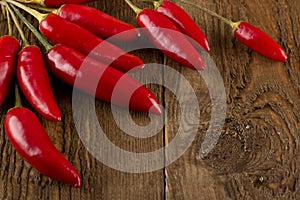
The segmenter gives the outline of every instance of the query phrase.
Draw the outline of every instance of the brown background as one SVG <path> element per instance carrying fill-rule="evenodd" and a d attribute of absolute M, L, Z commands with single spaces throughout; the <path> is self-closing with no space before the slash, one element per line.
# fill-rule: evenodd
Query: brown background
<path fill-rule="evenodd" d="M 224 1 L 192 0 L 233 20 L 245 20 L 261 28 L 282 45 L 289 57 L 287 63 L 278 63 L 267 59 L 250 50 L 233 38 L 230 27 L 216 19 L 198 10 L 185 6 L 186 10 L 196 21 L 206 34 L 212 50 L 210 54 L 217 66 L 224 80 L 227 98 L 227 117 L 219 142 L 210 154 L 203 159 L 197 159 L 197 154 L 209 124 L 211 107 L 209 95 L 206 85 L 198 74 L 164 58 L 161 53 L 155 50 L 140 51 L 136 53 L 147 63 L 165 61 L 189 80 L 199 99 L 201 118 L 197 136 L 190 148 L 175 162 L 160 170 L 149 173 L 135 174 L 121 172 L 107 167 L 90 155 L 81 142 L 76 131 L 72 115 L 71 99 L 72 89 L 53 77 L 52 80 L 54 92 L 64 115 L 63 121 L 58 123 L 49 122 L 39 116 L 44 126 L 55 145 L 74 165 L 79 171 L 83 179 L 83 186 L 79 189 L 75 189 L 42 176 L 18 155 L 7 140 L 2 126 L 5 113 L 13 104 L 14 94 L 10 93 L 4 105 L 0 108 L 1 118 L 0 141 L 0 199 L 164 199 L 300 199 L 299 171 L 300 95 L 300 69 L 299 65 L 300 39 L 300 0 L 228 0 Z M 155 136 L 147 139 L 133 139 L 118 129 L 111 115 L 110 105 L 96 100 L 96 107 L 99 121 L 108 137 L 117 145 L 129 151 L 147 152 L 159 149 L 175 137 L 180 118 L 180 110 L 173 94 L 168 90 L 158 85 L 147 85 L 166 108 L 169 118 L 163 130 Z M 135 24 L 135 15 L 122 0 L 102 0 L 92 4 L 101 10 L 125 21 Z M 149 123 L 149 118 L 144 114 L 132 112 L 133 119 L 140 125 Z M 1 16 L 1 34 L 6 34 L 6 20 Z M 85 121 L 87 138 L 94 126 Z M 37 42 L 25 27 L 24 29 L 33 44 Z M 157 79 L 162 81 L 167 74 L 157 74 Z M 25 15 L 32 21 L 37 24 L 30 16 Z M 24 105 L 29 107 L 28 103 L 24 100 Z M 84 121 L 85 112 L 83 111 L 82 120 Z"/>

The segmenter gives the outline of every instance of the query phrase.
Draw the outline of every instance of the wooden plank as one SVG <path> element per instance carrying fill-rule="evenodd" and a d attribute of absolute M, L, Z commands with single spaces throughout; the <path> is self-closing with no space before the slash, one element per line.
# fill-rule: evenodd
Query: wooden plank
<path fill-rule="evenodd" d="M 41 175 L 20 158 L 12 147 L 8 142 L 2 127 L 1 128 L 1 168 L 0 199 L 133 199 L 162 199 L 164 196 L 164 170 L 162 169 L 153 172 L 136 174 L 119 171 L 106 166 L 98 160 L 85 148 L 78 135 L 78 130 L 75 124 L 72 113 L 72 89 L 60 81 L 52 77 L 53 87 L 56 97 L 64 115 L 63 121 L 58 123 L 49 122 L 40 117 L 40 119 L 56 147 L 73 163 L 80 173 L 83 179 L 83 186 L 79 189 L 75 189 L 63 184 L 59 183 Z M 94 132 L 95 124 L 100 123 L 104 131 L 114 144 L 130 152 L 145 152 L 152 151 L 159 148 L 163 143 L 163 130 L 154 137 L 143 140 L 130 137 L 118 128 L 111 113 L 110 105 L 96 100 L 96 113 L 99 121 L 89 121 L 90 119 L 86 118 L 92 110 L 82 110 L 81 114 L 78 119 L 81 121 L 79 128 L 84 130 L 86 137 L 97 140 L 94 136 Z M 134 13 L 129 8 L 124 9 L 126 4 L 124 3 L 120 6 L 120 1 L 106 1 L 94 3 L 89 5 L 97 7 L 101 10 L 125 21 L 129 19 L 134 20 Z M 140 53 L 141 58 L 147 62 L 154 60 L 161 62 L 161 55 L 154 51 L 149 51 L 145 53 Z M 149 122 L 149 118 L 144 114 L 132 112 L 131 114 L 135 122 L 140 125 L 145 125 Z M 13 93 L 11 93 L 4 107 L 1 107 L 1 122 L 3 121 L 5 112 L 13 105 Z M 149 85 L 148 87 L 153 90 L 159 101 L 162 102 L 161 86 Z M 91 102 L 83 96 L 81 100 L 85 108 L 91 108 Z M 162 77 L 160 73 L 156 75 L 157 82 L 162 82 Z M 121 120 L 123 112 L 118 110 L 117 114 Z M 28 106 L 26 100 L 23 105 Z M 123 120 L 122 123 L 128 123 Z"/>
<path fill-rule="evenodd" d="M 299 199 L 299 172 L 298 168 L 299 164 L 298 146 L 299 136 L 299 45 L 298 36 L 294 40 L 294 34 L 299 35 L 299 23 L 294 23 L 295 19 L 299 18 L 299 9 L 296 5 L 298 1 L 240 1 L 230 0 L 221 2 L 202 1 L 198 3 L 216 11 L 220 14 L 236 20 L 246 20 L 262 29 L 282 45 L 289 55 L 288 62 L 284 64 L 271 61 L 249 50 L 237 41 L 233 40 L 230 30 L 216 20 L 206 16 L 195 9 L 188 8 L 188 12 L 202 25 L 208 36 L 212 50 L 211 55 L 216 63 L 223 78 L 227 94 L 227 119 L 218 143 L 214 149 L 203 159 L 196 159 L 208 126 L 200 126 L 198 136 L 193 144 L 181 158 L 166 168 L 166 199 Z M 192 82 L 196 92 L 200 96 L 201 122 L 210 121 L 210 102 L 206 99 L 210 97 L 204 91 L 208 89 L 198 80 Z M 166 92 L 165 97 L 169 116 L 174 116 L 175 121 L 170 121 L 166 126 L 166 138 L 174 138 L 177 129 L 173 124 L 178 124 L 178 107 L 174 102 L 172 95 Z M 189 79 L 195 80 L 195 74 L 182 68 L 177 69 Z"/>
<path fill-rule="evenodd" d="M 98 121 L 107 137 L 117 146 L 130 152 L 152 152 L 163 147 L 167 148 L 177 136 L 182 119 L 185 136 L 195 136 L 189 132 L 197 125 L 197 133 L 193 141 L 179 158 L 162 169 L 146 173 L 130 173 L 117 170 L 107 166 L 86 149 L 78 134 L 78 130 L 72 114 L 72 89 L 56 79 L 51 78 L 55 95 L 64 114 L 63 122 L 53 123 L 39 117 L 54 144 L 79 171 L 83 179 L 83 186 L 79 189 L 75 189 L 42 176 L 19 156 L 12 147 L 6 137 L 2 125 L 0 129 L 0 178 L 0 199 L 299 199 L 299 156 L 300 106 L 300 78 L 299 0 L 286 1 L 282 0 L 249 0 L 205 1 L 191 0 L 196 3 L 204 6 L 234 20 L 245 20 L 259 27 L 269 34 L 284 47 L 289 56 L 288 63 L 277 63 L 269 60 L 248 49 L 233 38 L 230 27 L 194 8 L 183 6 L 196 21 L 207 35 L 212 50 L 210 54 L 223 78 L 226 92 L 227 106 L 226 121 L 217 145 L 205 158 L 199 158 L 199 151 L 206 136 L 211 119 L 212 101 L 205 81 L 194 71 L 184 68 L 166 58 L 165 63 L 185 77 L 190 84 L 197 97 L 200 116 L 198 122 L 196 109 L 180 110 L 180 102 L 168 88 L 152 84 L 147 85 L 155 94 L 160 102 L 166 107 L 167 119 L 164 129 L 152 137 L 144 139 L 132 137 L 118 127 L 111 113 L 110 105 L 99 101 L 95 101 L 97 121 L 87 118 L 92 111 L 92 102 L 83 95 L 80 99 L 87 109 L 80 107 L 79 130 L 83 130 L 90 144 L 98 144 L 97 136 L 93 135 Z M 135 15 L 123 1 L 115 0 L 105 0 L 89 4 L 122 20 L 135 24 Z M 154 76 L 140 75 L 143 80 L 154 78 L 156 82 L 165 84 L 167 80 L 171 81 L 178 95 L 183 94 L 186 99 L 192 99 L 193 95 L 182 88 L 183 81 L 173 74 L 168 74 L 166 66 L 161 72 Z M 136 52 L 145 62 L 163 63 L 162 54 L 155 50 L 143 50 Z M 13 106 L 14 97 L 12 89 L 0 111 L 2 124 L 7 110 Z M 141 126 L 150 124 L 150 119 L 144 114 L 131 112 L 132 120 Z M 179 141 L 174 151 L 166 151 L 164 161 L 167 165 L 170 158 L 180 152 L 183 144 Z M 0 15 L 0 32 L 5 35 L 7 31 L 6 20 Z M 127 125 L 129 119 L 124 119 L 124 111 L 117 111 L 120 124 Z M 33 43 L 37 42 L 31 33 L 26 29 L 25 33 Z M 26 15 L 36 27 L 37 23 L 33 18 Z M 140 7 L 148 5 L 134 0 Z M 152 166 L 158 163 L 152 160 L 148 164 Z M 24 106 L 31 107 L 24 99 Z M 216 77 L 212 77 L 210 81 L 214 81 Z"/>

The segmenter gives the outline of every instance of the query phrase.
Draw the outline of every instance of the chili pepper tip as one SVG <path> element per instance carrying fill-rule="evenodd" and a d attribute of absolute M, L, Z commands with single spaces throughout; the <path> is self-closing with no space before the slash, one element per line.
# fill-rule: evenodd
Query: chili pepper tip
<path fill-rule="evenodd" d="M 58 117 L 53 117 L 54 119 L 52 120 L 57 121 L 61 121 L 62 119 L 62 117 L 60 116 Z"/>
<path fill-rule="evenodd" d="M 287 60 L 287 56 L 282 48 L 280 48 L 280 54 L 278 56 L 278 61 L 281 62 L 286 62 Z"/>
<path fill-rule="evenodd" d="M 162 113 L 160 106 L 154 99 L 152 102 L 153 104 L 149 110 L 149 113 L 152 113 L 157 115 L 161 115 Z"/>
<path fill-rule="evenodd" d="M 82 183 L 82 181 L 79 175 L 78 176 L 76 173 L 75 178 L 77 178 L 77 182 L 73 185 L 74 188 L 78 188 L 81 187 Z"/>
<path fill-rule="evenodd" d="M 206 40 L 204 45 L 203 46 L 204 49 L 209 53 L 211 51 L 207 40 Z"/>

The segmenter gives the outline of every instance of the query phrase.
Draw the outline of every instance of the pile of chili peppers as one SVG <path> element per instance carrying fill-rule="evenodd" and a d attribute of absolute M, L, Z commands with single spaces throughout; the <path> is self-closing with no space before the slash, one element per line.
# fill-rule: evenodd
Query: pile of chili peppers
<path fill-rule="evenodd" d="M 126 52 L 117 46 L 106 41 L 105 39 L 128 30 L 128 35 L 116 38 L 121 42 L 138 40 L 143 33 L 167 56 L 182 65 L 192 69 L 203 70 L 207 66 L 198 51 L 204 50 L 210 53 L 210 48 L 206 36 L 192 19 L 183 9 L 173 2 L 168 0 L 153 1 L 153 8 L 138 9 L 130 0 L 125 0 L 137 15 L 136 19 L 138 26 L 144 28 L 142 34 L 132 25 L 115 18 L 92 7 L 81 5 L 94 0 L 33 0 L 28 4 L 19 0 L 0 0 L 1 4 L 6 8 L 6 15 L 9 25 L 11 16 L 20 33 L 23 43 L 22 49 L 18 40 L 13 37 L 10 29 L 9 34 L 0 38 L 0 105 L 3 103 L 15 75 L 18 84 L 27 100 L 42 117 L 52 121 L 60 121 L 63 116 L 57 103 L 51 87 L 48 71 L 66 83 L 73 86 L 76 79 L 81 81 L 75 87 L 101 100 L 138 111 L 161 114 L 159 104 L 154 94 L 144 86 L 124 73 L 128 71 L 141 70 L 144 66 L 143 61 L 135 55 Z M 9 140 L 19 154 L 41 173 L 51 178 L 71 185 L 75 187 L 80 187 L 82 182 L 79 174 L 69 161 L 55 148 L 35 114 L 27 108 L 22 107 L 18 86 L 15 86 L 16 106 L 7 112 L 4 123 L 4 128 Z M 184 0 L 177 1 L 192 5 L 222 20 L 233 28 L 235 37 L 250 48 L 267 57 L 276 61 L 285 62 L 287 57 L 281 47 L 265 33 L 247 22 L 233 22 L 220 16 L 213 12 Z M 38 46 L 30 45 L 23 34 L 15 14 L 19 16 L 22 22 L 30 29 L 43 45 L 46 51 L 45 56 Z M 36 18 L 39 22 L 39 31 L 29 23 L 16 7 L 25 10 Z M 89 85 L 99 80 L 95 92 Z M 112 99 L 112 91 L 118 91 L 118 99 Z M 93 50 L 100 44 L 104 46 L 105 50 Z M 83 72 L 80 68 L 84 62 L 86 67 Z M 122 79 L 127 84 L 116 84 Z M 132 95 L 128 97 L 128 91 L 133 91 Z M 169 31 L 179 33 L 174 36 Z"/>

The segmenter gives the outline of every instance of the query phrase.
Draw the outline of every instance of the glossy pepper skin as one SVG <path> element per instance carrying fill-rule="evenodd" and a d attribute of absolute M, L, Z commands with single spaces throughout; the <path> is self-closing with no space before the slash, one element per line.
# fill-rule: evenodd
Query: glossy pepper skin
<path fill-rule="evenodd" d="M 285 53 L 281 47 L 269 36 L 264 32 L 258 28 L 246 22 L 239 22 L 235 23 L 235 27 L 234 36 L 241 42 L 250 48 L 259 53 L 270 59 L 281 62 L 285 62 L 287 58 L 286 54 Z"/>
<path fill-rule="evenodd" d="M 74 86 L 83 91 L 97 98 L 123 107 L 128 108 L 128 101 L 129 103 L 129 109 L 146 113 L 151 112 L 157 114 L 161 114 L 161 110 L 154 94 L 145 87 L 127 75 L 115 69 L 90 58 L 85 56 L 77 51 L 68 47 L 61 45 L 55 45 L 46 55 L 46 61 L 49 68 L 54 75 L 71 86 Z M 117 94 L 117 98 L 112 98 L 113 91 Z M 96 91 L 94 91 L 91 85 L 95 85 L 96 82 Z M 122 84 L 117 84 L 122 78 Z M 76 78 L 77 78 L 76 84 L 74 85 Z"/>
<path fill-rule="evenodd" d="M 47 119 L 53 121 L 60 121 L 62 117 L 61 112 L 57 104 L 54 96 L 52 90 L 50 81 L 46 67 L 44 61 L 43 56 L 40 50 L 37 46 L 27 46 L 19 52 L 17 68 L 17 79 L 23 93 L 27 99 L 36 110 L 43 116 Z"/>
<path fill-rule="evenodd" d="M 68 4 L 82 4 L 92 2 L 96 0 L 31 0 L 30 3 L 32 3 L 39 4 L 39 5 L 47 7 L 52 8 L 60 7 L 61 5 Z"/>
<path fill-rule="evenodd" d="M 81 180 L 80 176 L 76 170 L 69 161 L 67 161 L 64 157 L 56 148 L 52 143 L 46 132 L 39 121 L 35 114 L 26 108 L 22 107 L 17 107 L 10 109 L 6 115 L 4 122 L 4 128 L 8 138 L 11 143 L 18 153 L 30 164 L 42 174 L 51 178 L 73 186 L 74 187 L 81 187 Z"/>
<path fill-rule="evenodd" d="M 205 65 L 200 55 L 197 51 L 192 45 L 174 24 L 173 22 L 169 20 L 166 16 L 154 10 L 147 8 L 145 8 L 138 14 L 136 19 L 139 26 L 145 29 L 146 34 L 159 49 L 166 55 L 172 59 L 183 65 L 192 69 L 204 69 Z"/>
<path fill-rule="evenodd" d="M 19 42 L 16 38 L 6 35 L 8 36 L 2 36 L 0 39 L 0 107 L 4 101 L 10 87 L 11 82 L 13 78 L 16 66 L 17 60 L 18 51 L 20 50 L 20 46 Z"/>
<path fill-rule="evenodd" d="M 199 44 L 194 44 L 196 46 L 200 44 L 207 52 L 210 52 L 208 41 L 205 35 L 190 16 L 180 7 L 174 3 L 167 0 L 163 0 L 162 3 L 156 10 L 169 18 L 177 27 L 183 33 L 189 36 L 190 37 Z"/>
<path fill-rule="evenodd" d="M 99 10 L 89 6 L 80 5 L 76 4 L 65 4 L 58 10 L 57 14 L 61 17 L 82 27 L 88 30 L 94 34 L 101 38 L 106 39 L 115 35 L 121 34 L 116 37 L 114 37 L 116 41 L 126 42 L 135 40 L 139 37 L 139 33 L 137 29 L 133 25 L 126 23 L 103 12 L 99 11 Z M 127 33 L 119 34 L 125 31 Z"/>
<path fill-rule="evenodd" d="M 121 49 L 110 43 L 109 43 L 93 34 L 85 29 L 54 14 L 48 14 L 40 23 L 40 30 L 43 35 L 56 44 L 62 44 L 70 47 L 86 55 L 88 55 L 100 61 L 108 64 L 122 71 L 136 70 L 141 69 L 144 65 L 143 61 L 139 58 L 131 54 L 126 53 Z M 99 45 L 101 44 L 99 49 Z"/>

